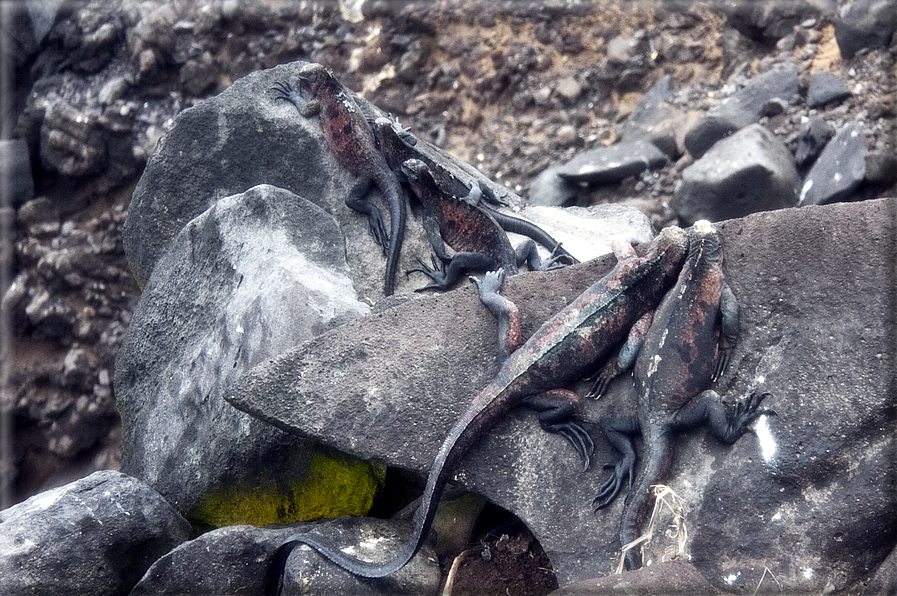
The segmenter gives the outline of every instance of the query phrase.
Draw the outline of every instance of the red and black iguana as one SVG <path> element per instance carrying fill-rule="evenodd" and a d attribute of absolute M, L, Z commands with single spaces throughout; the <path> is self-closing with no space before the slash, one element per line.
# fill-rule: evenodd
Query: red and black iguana
<path fill-rule="evenodd" d="M 482 192 L 477 182 L 473 183 L 467 196 L 459 197 L 445 192 L 436 179 L 434 173 L 422 160 L 408 159 L 400 166 L 404 177 L 423 207 L 423 224 L 436 257 L 431 268 L 418 259 L 422 268 L 407 272 L 419 271 L 430 277 L 432 283 L 420 290 L 433 288 L 444 290 L 451 289 L 462 275 L 476 271 L 492 271 L 502 268 L 507 275 L 516 274 L 523 263 L 528 263 L 531 269 L 541 271 L 551 269 L 559 260 L 566 259 L 566 255 L 552 255 L 543 261 L 534 242 L 529 238 L 515 250 L 504 230 L 489 211 L 479 206 L 479 196 Z M 456 253 L 449 258 L 443 244 L 448 244 Z"/>
<path fill-rule="evenodd" d="M 726 409 L 717 393 L 707 388 L 724 370 L 737 340 L 739 323 L 739 307 L 723 276 L 721 239 L 716 229 L 708 221 L 698 221 L 689 231 L 688 255 L 675 286 L 667 293 L 650 322 L 644 335 L 631 334 L 615 372 L 627 369 L 634 359 L 634 376 L 638 400 L 637 413 L 621 416 L 614 415 L 602 418 L 602 428 L 609 441 L 623 456 L 614 466 L 614 472 L 601 488 L 594 502 L 599 510 L 611 503 L 627 480 L 632 488 L 636 455 L 631 436 L 641 433 L 646 450 L 644 469 L 631 493 L 622 518 L 620 538 L 624 546 L 639 538 L 641 525 L 655 501 L 650 487 L 664 481 L 673 460 L 673 439 L 678 432 L 706 423 L 720 442 L 731 444 L 749 430 L 748 426 L 761 415 L 774 415 L 775 411 L 758 408 L 769 393 L 752 394 L 744 403 L 738 402 L 732 412 Z M 642 565 L 639 549 L 631 548 L 624 554 L 625 569 L 637 569 Z M 607 376 L 598 385 L 606 386 Z"/>
<path fill-rule="evenodd" d="M 318 114 L 324 137 L 328 147 L 339 163 L 358 179 L 345 200 L 348 207 L 367 215 L 371 232 L 376 242 L 382 247 L 387 259 L 384 286 L 384 295 L 393 295 L 395 284 L 395 275 L 403 242 L 407 215 L 407 208 L 401 184 L 377 147 L 371 126 L 348 90 L 340 83 L 331 70 L 317 63 L 310 63 L 300 69 L 298 77 L 309 90 L 312 98 L 305 103 L 300 92 L 286 83 L 278 83 L 275 87 L 277 98 L 291 102 L 302 115 L 308 117 Z M 390 232 L 387 233 L 379 209 L 366 198 L 372 184 L 376 185 L 383 194 L 390 211 Z"/>
<path fill-rule="evenodd" d="M 501 351 L 508 355 L 498 373 L 459 417 L 445 439 L 430 470 L 421 505 L 415 515 L 412 536 L 392 559 L 382 563 L 364 561 L 342 552 L 337 545 L 329 544 L 312 532 L 290 535 L 278 549 L 269 568 L 265 594 L 272 596 L 279 594 L 288 557 L 295 546 L 306 544 L 337 565 L 355 575 L 374 578 L 387 576 L 401 568 L 417 553 L 429 531 L 442 491 L 465 453 L 475 442 L 516 405 L 525 405 L 541 412 L 540 421 L 544 429 L 562 434 L 572 443 L 587 464 L 593 445 L 591 439 L 575 420 L 579 397 L 564 387 L 598 368 L 626 337 L 632 324 L 656 306 L 675 280 L 685 258 L 688 243 L 684 231 L 677 227 L 668 227 L 651 243 L 645 256 L 639 258 L 630 245 L 620 242 L 613 246 L 619 262 L 613 269 L 542 326 L 519 349 L 513 350 L 520 342 L 520 322 L 516 305 L 498 293 L 504 278 L 503 271 L 487 273 L 482 281 L 476 281 L 481 301 L 498 320 Z"/>

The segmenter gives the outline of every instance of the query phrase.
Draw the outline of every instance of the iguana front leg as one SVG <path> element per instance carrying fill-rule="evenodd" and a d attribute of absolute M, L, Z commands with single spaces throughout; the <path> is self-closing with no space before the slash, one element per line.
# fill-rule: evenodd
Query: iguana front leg
<path fill-rule="evenodd" d="M 588 469 L 591 455 L 594 451 L 594 444 L 591 438 L 579 423 L 582 411 L 579 397 L 573 391 L 559 388 L 541 392 L 527 397 L 521 401 L 521 405 L 537 412 L 541 428 L 548 432 L 559 434 L 571 443 L 583 462 L 584 469 Z M 471 275 L 470 280 L 477 286 L 481 301 L 498 321 L 499 350 L 504 360 L 522 344 L 519 310 L 514 303 L 499 293 L 505 278 L 505 273 L 503 269 L 486 273 L 482 281 Z"/>

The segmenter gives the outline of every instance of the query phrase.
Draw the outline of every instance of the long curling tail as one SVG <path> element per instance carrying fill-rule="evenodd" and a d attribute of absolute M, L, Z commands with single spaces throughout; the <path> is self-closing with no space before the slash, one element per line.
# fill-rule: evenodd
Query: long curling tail
<path fill-rule="evenodd" d="M 343 552 L 337 547 L 327 543 L 317 534 L 301 533 L 289 536 L 276 552 L 267 572 L 265 596 L 279 596 L 282 589 L 287 560 L 292 550 L 300 544 L 306 544 L 343 569 L 355 575 L 370 578 L 379 578 L 387 576 L 404 567 L 420 550 L 430 530 L 442 492 L 458 463 L 475 438 L 487 430 L 510 409 L 510 404 L 498 404 L 479 397 L 491 395 L 491 383 L 475 401 L 476 405 L 463 414 L 449 432 L 433 463 L 422 498 L 421 504 L 415 515 L 412 534 L 400 551 L 391 559 L 380 563 L 361 560 Z"/>
<path fill-rule="evenodd" d="M 387 181 L 381 186 L 388 202 L 391 216 L 390 231 L 391 235 L 387 257 L 384 287 L 384 294 L 388 296 L 393 295 L 395 288 L 395 277 L 397 270 L 403 242 L 407 217 L 407 207 L 403 190 L 398 183 Z"/>
<path fill-rule="evenodd" d="M 639 479 L 627 505 L 622 518 L 620 534 L 621 546 L 625 546 L 640 537 L 642 533 L 642 525 L 653 507 L 656 499 L 651 487 L 658 484 L 668 475 L 673 459 L 673 444 L 671 436 L 667 433 L 663 432 L 651 439 L 646 438 L 645 443 L 650 445 L 645 457 L 645 468 Z M 625 554 L 625 569 L 630 570 L 641 568 L 641 547 L 637 545 L 628 550 Z"/>

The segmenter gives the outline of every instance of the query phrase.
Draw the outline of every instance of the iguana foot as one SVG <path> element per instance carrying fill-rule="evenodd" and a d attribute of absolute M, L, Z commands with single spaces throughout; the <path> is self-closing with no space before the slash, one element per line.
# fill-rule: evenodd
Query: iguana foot
<path fill-rule="evenodd" d="M 279 100 L 288 101 L 295 105 L 297 100 L 301 99 L 300 93 L 287 82 L 280 81 L 273 83 L 272 90 L 278 92 L 275 97 L 275 101 Z"/>
<path fill-rule="evenodd" d="M 577 423 L 572 421 L 563 424 L 555 425 L 553 432 L 557 432 L 567 439 L 574 447 L 583 463 L 583 472 L 589 469 L 591 461 L 591 456 L 594 452 L 594 443 L 589 434 Z"/>
<path fill-rule="evenodd" d="M 419 272 L 428 276 L 433 282 L 421 288 L 416 289 L 415 292 L 419 292 L 431 289 L 437 289 L 443 291 L 448 290 L 454 283 L 458 279 L 449 279 L 445 265 L 442 261 L 437 260 L 436 256 L 431 255 L 431 259 L 432 267 L 428 266 L 418 257 L 417 260 L 421 267 L 406 271 L 406 277 L 412 273 Z"/>
<path fill-rule="evenodd" d="M 776 411 L 769 409 L 758 409 L 762 401 L 767 397 L 772 396 L 768 391 L 758 395 L 755 391 L 749 396 L 745 402 L 737 402 L 735 406 L 735 412 L 729 419 L 727 427 L 726 439 L 730 438 L 732 442 L 746 432 L 750 430 L 749 425 L 755 420 L 763 415 L 777 416 Z"/>
<path fill-rule="evenodd" d="M 613 501 L 623 488 L 624 483 L 628 483 L 629 490 L 631 490 L 635 472 L 634 468 L 635 462 L 634 458 L 624 458 L 615 464 L 606 464 L 603 469 L 613 469 L 613 473 L 605 482 L 601 487 L 598 494 L 593 501 L 593 506 L 596 512 L 601 509 L 606 507 Z"/>
<path fill-rule="evenodd" d="M 470 281 L 475 284 L 478 289 L 481 299 L 486 295 L 498 293 L 502 286 L 506 275 L 503 268 L 499 268 L 498 270 L 486 272 L 482 280 L 473 276 L 469 276 Z"/>
<path fill-rule="evenodd" d="M 560 242 L 558 242 L 552 250 L 548 258 L 543 263 L 542 271 L 566 267 L 576 263 L 575 259 L 570 255 L 564 251 Z"/>
<path fill-rule="evenodd" d="M 548 432 L 557 433 L 564 437 L 571 443 L 583 462 L 585 472 L 589 467 L 591 456 L 594 452 L 594 443 L 591 437 L 579 423 L 580 399 L 576 393 L 565 389 L 553 389 L 527 398 L 521 403 L 526 407 L 539 412 L 539 419 L 542 429 Z"/>
<path fill-rule="evenodd" d="M 372 180 L 367 178 L 360 178 L 353 186 L 345 200 L 346 205 L 352 209 L 368 217 L 369 230 L 375 241 L 382 248 L 384 256 L 387 256 L 390 242 L 390 238 L 386 227 L 379 209 L 375 205 L 365 198 L 372 184 Z"/>

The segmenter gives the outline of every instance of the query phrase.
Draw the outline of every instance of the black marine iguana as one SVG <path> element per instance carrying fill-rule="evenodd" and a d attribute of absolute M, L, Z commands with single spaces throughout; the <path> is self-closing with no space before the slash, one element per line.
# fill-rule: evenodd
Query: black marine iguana
<path fill-rule="evenodd" d="M 326 143 L 338 162 L 358 179 L 345 200 L 349 207 L 368 216 L 370 231 L 387 256 L 384 291 L 387 296 L 394 293 L 395 275 L 405 231 L 407 209 L 401 185 L 378 148 L 370 125 L 349 92 L 337 79 L 331 70 L 319 64 L 312 63 L 302 67 L 297 77 L 309 88 L 312 99 L 304 103 L 301 94 L 286 83 L 276 84 L 277 98 L 291 102 L 306 118 L 318 113 Z M 382 191 L 390 211 L 390 233 L 387 234 L 379 209 L 365 198 L 373 183 Z"/>
<path fill-rule="evenodd" d="M 566 261 L 566 265 L 579 262 L 564 249 L 559 243 L 540 227 L 533 223 L 501 212 L 496 207 L 502 204 L 490 187 L 474 178 L 469 187 L 444 165 L 421 148 L 416 137 L 396 120 L 384 117 L 377 117 L 372 124 L 378 145 L 387 162 L 399 178 L 404 180 L 405 176 L 402 165 L 411 159 L 420 160 L 429 168 L 432 178 L 444 197 L 465 197 L 468 203 L 488 213 L 505 231 L 524 235 L 548 249 L 560 261 Z M 534 245 L 532 248 L 520 249 L 529 251 L 527 255 L 537 252 Z"/>
<path fill-rule="evenodd" d="M 421 271 L 429 277 L 433 282 L 420 290 L 434 288 L 445 290 L 450 289 L 463 274 L 474 271 L 487 271 L 502 268 L 507 275 L 516 274 L 520 265 L 527 261 L 533 270 L 548 270 L 564 255 L 553 255 L 543 262 L 534 241 L 528 239 L 514 250 L 507 235 L 489 211 L 478 206 L 479 184 L 474 182 L 468 195 L 462 198 L 446 193 L 436 180 L 434 173 L 422 160 L 410 159 L 402 164 L 401 169 L 409 185 L 423 207 L 423 223 L 438 262 L 434 259 L 432 268 L 428 267 L 418 258 L 422 268 L 409 271 Z M 445 252 L 445 243 L 457 252 L 451 258 Z"/>
<path fill-rule="evenodd" d="M 719 234 L 709 222 L 699 220 L 689 231 L 688 256 L 676 284 L 667 294 L 656 311 L 635 359 L 634 375 L 638 400 L 637 413 L 625 416 L 610 416 L 602 419 L 602 427 L 609 441 L 624 456 L 614 465 L 614 473 L 603 485 L 595 501 L 598 510 L 611 503 L 627 479 L 632 486 L 636 456 L 631 436 L 641 432 L 647 450 L 643 472 L 630 495 L 622 519 L 620 535 L 622 545 L 627 545 L 640 535 L 640 527 L 654 502 L 650 487 L 663 481 L 673 460 L 673 439 L 677 432 L 706 423 L 720 442 L 732 444 L 748 430 L 748 425 L 761 415 L 775 412 L 758 408 L 768 394 L 752 395 L 729 413 L 716 392 L 706 389 L 725 367 L 737 339 L 739 310 L 735 298 L 725 281 L 722 269 L 722 250 Z M 625 555 L 625 569 L 637 569 L 642 565 L 639 550 L 632 547 Z M 632 356 L 637 350 L 631 349 L 620 352 Z M 623 361 L 618 368 L 625 369 L 631 362 Z"/>
<path fill-rule="evenodd" d="M 444 441 L 430 470 L 421 505 L 414 518 L 414 528 L 410 539 L 395 557 L 381 564 L 363 561 L 342 552 L 337 546 L 325 543 L 314 533 L 293 534 L 279 547 L 269 568 L 266 593 L 273 596 L 280 593 L 286 563 L 292 548 L 306 543 L 334 563 L 353 574 L 365 577 L 384 577 L 403 567 L 418 552 L 430 528 L 442 491 L 466 451 L 514 406 L 522 404 L 542 412 L 540 421 L 544 429 L 563 434 L 587 462 L 593 446 L 591 439 L 574 420 L 578 396 L 563 386 L 578 380 L 601 363 L 617 345 L 624 340 L 631 325 L 655 306 L 675 280 L 687 252 L 687 237 L 680 228 L 671 227 L 662 231 L 649 247 L 645 257 L 638 257 L 630 245 L 621 242 L 614 245 L 618 261 L 614 268 L 543 325 L 516 351 L 511 352 L 520 341 L 520 323 L 516 306 L 498 293 L 504 277 L 501 271 L 488 273 L 482 281 L 476 281 L 481 300 L 499 321 L 499 338 L 503 353 L 509 354 L 495 377 L 460 416 Z"/>

